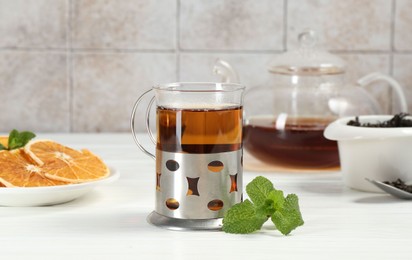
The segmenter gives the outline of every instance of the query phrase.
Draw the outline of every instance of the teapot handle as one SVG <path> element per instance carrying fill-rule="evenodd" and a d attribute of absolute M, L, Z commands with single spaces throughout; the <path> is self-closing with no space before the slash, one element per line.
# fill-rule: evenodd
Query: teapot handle
<path fill-rule="evenodd" d="M 406 98 L 403 89 L 399 83 L 396 80 L 389 76 L 378 72 L 374 72 L 369 74 L 368 74 L 358 80 L 357 82 L 361 87 L 368 85 L 373 82 L 376 81 L 380 80 L 385 81 L 390 85 L 395 92 L 396 95 L 400 103 L 400 106 L 401 112 L 407 112 L 408 110 L 408 106 Z"/>
<path fill-rule="evenodd" d="M 219 58 L 215 61 L 215 63 L 213 69 L 213 73 L 221 77 L 221 82 L 226 83 L 239 83 L 239 79 L 238 75 L 232 66 L 226 61 Z"/>

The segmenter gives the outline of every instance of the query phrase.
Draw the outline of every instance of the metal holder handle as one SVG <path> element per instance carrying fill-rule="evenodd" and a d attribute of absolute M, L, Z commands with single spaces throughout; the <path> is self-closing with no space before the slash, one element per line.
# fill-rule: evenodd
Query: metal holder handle
<path fill-rule="evenodd" d="M 136 112 L 138 107 L 140 103 L 147 94 L 153 90 L 151 89 L 142 94 L 137 100 L 134 105 L 132 111 L 130 123 L 131 130 L 133 135 L 133 138 L 137 146 L 146 154 L 152 158 L 156 160 L 156 156 L 147 150 L 141 143 L 138 138 L 136 134 L 134 125 Z M 155 99 L 154 95 L 150 101 L 148 106 L 147 106 L 145 115 L 146 123 L 146 129 L 151 141 L 155 146 L 156 144 L 156 140 L 153 133 L 150 128 L 150 111 Z"/>

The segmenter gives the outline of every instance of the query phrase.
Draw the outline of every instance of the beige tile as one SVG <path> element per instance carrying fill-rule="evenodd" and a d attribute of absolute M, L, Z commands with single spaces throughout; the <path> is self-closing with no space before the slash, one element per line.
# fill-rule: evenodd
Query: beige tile
<path fill-rule="evenodd" d="M 408 0 L 396 0 L 395 27 L 395 50 L 412 50 L 412 1 Z"/>
<path fill-rule="evenodd" d="M 347 85 L 353 85 L 357 80 L 366 75 L 373 72 L 379 72 L 384 74 L 389 75 L 390 71 L 390 59 L 389 54 L 340 54 L 339 56 L 343 58 L 347 63 L 347 71 L 345 77 L 345 81 Z M 390 113 L 392 103 L 390 95 L 391 92 L 388 85 L 385 83 L 379 82 L 369 84 L 366 88 L 371 95 L 377 100 L 382 107 L 385 113 Z"/>
<path fill-rule="evenodd" d="M 283 50 L 283 0 L 261 0 L 257 1 L 249 0 L 228 0 L 222 1 L 216 0 L 202 1 L 180 0 L 180 48 L 187 50 L 193 49 L 212 50 Z"/>
<path fill-rule="evenodd" d="M 248 88 L 270 85 L 277 85 L 275 80 L 271 74 L 267 72 L 267 66 L 270 62 L 277 54 L 234 54 L 229 53 L 207 54 L 193 54 L 181 54 L 180 61 L 180 81 L 218 81 L 221 79 L 212 73 L 212 68 L 216 59 L 220 58 L 229 62 L 239 74 L 240 81 Z M 375 71 L 387 74 L 389 73 L 389 66 L 390 62 L 389 55 L 385 54 L 339 54 L 347 63 L 347 72 L 345 76 L 345 82 L 348 84 L 355 83 L 357 79 L 367 74 Z M 383 107 L 385 111 L 389 110 L 391 102 L 388 98 L 389 90 L 387 84 L 375 83 L 367 87 L 367 88 Z"/>
<path fill-rule="evenodd" d="M 213 73 L 213 66 L 218 58 L 222 59 L 230 63 L 237 73 L 242 84 L 249 88 L 262 85 L 268 82 L 270 75 L 267 71 L 267 66 L 275 54 L 244 54 L 222 53 L 189 53 L 180 55 L 180 81 L 205 81 L 220 82 L 221 78 Z"/>
<path fill-rule="evenodd" d="M 75 132 L 130 132 L 129 121 L 133 105 L 139 95 L 156 83 L 172 82 L 176 82 L 176 63 L 174 54 L 128 53 L 123 54 L 119 53 L 111 54 L 76 54 L 74 57 L 74 92 L 73 96 L 74 106 L 74 123 L 73 128 Z M 136 120 L 136 126 L 140 132 L 144 130 L 144 123 L 143 116 L 144 112 L 140 111 L 137 115 Z M 148 104 L 144 103 L 143 107 Z"/>
<path fill-rule="evenodd" d="M 394 55 L 394 69 L 393 67 L 394 74 L 394 78 L 399 81 L 399 82 L 403 87 L 405 91 L 405 94 L 407 98 L 409 110 L 409 114 L 410 113 L 412 112 L 412 54 L 407 54 L 399 55 L 401 54 L 397 55 Z"/>
<path fill-rule="evenodd" d="M 369 73 L 374 72 L 379 72 L 387 74 L 390 72 L 390 59 L 389 54 L 336 54 L 346 61 L 346 72 L 345 76 L 346 82 L 354 82 L 361 77 Z"/>
<path fill-rule="evenodd" d="M 297 0 L 288 0 L 288 40 L 287 38 L 288 49 L 298 47 L 297 35 L 306 28 L 311 28 L 317 31 L 318 35 L 318 41 L 324 48 L 332 50 L 390 50 L 391 7 L 392 1 L 384 0 L 349 0 L 345 1 L 337 0 L 309 0 L 305 1 Z"/>
<path fill-rule="evenodd" d="M 1 95 L 0 110 L 0 115 L 1 121 L 0 128 L 0 132 L 7 132 L 14 128 L 21 130 L 29 130 L 37 132 L 67 132 L 70 130 L 69 121 L 69 88 L 67 82 L 67 66 L 66 55 L 57 53 L 11 52 L 0 52 L 0 91 Z"/>
<path fill-rule="evenodd" d="M 95 0 L 74 0 L 73 35 L 73 46 L 76 48 L 100 48 L 141 49 L 175 49 L 176 19 L 176 1 L 150 0 L 129 0 L 117 1 Z"/>
<path fill-rule="evenodd" d="M 13 48 L 17 47 L 28 48 L 44 48 L 48 47 L 61 48 L 65 48 L 67 39 L 68 9 L 67 0 L 38 0 L 34 1 L 18 0 L 9 1 L 7 0 L 0 0 L 0 47 L 4 47 Z"/>
<path fill-rule="evenodd" d="M 180 61 L 180 81 L 218 81 L 221 79 L 212 73 L 212 68 L 216 59 L 219 58 L 226 60 L 233 66 L 238 73 L 241 83 L 245 85 L 249 89 L 253 87 L 264 86 L 276 86 L 276 79 L 267 71 L 267 66 L 270 62 L 277 54 L 233 54 L 229 53 L 209 54 L 181 54 Z M 369 73 L 374 72 L 389 73 L 390 63 L 389 55 L 385 54 L 342 54 L 340 55 L 347 63 L 347 71 L 345 78 L 346 85 L 357 82 L 356 80 Z M 377 99 L 385 111 L 390 111 L 391 101 L 388 97 L 390 92 L 388 86 L 379 82 L 366 87 L 373 97 Z"/>
<path fill-rule="evenodd" d="M 267 72 L 267 66 L 271 59 L 279 54 L 244 54 L 220 53 L 218 54 L 182 54 L 180 58 L 180 81 L 218 81 L 219 77 L 215 76 L 212 72 L 212 68 L 214 63 L 217 58 L 223 59 L 229 62 L 239 74 L 240 80 L 248 89 L 259 86 L 277 87 L 276 78 L 271 74 Z M 351 83 L 353 88 L 355 83 L 360 78 L 372 72 L 380 72 L 388 75 L 390 68 L 390 59 L 389 54 L 341 54 L 340 56 L 347 61 L 347 73 L 345 76 L 345 84 L 341 88 L 348 87 Z M 386 113 L 390 113 L 391 102 L 390 91 L 388 85 L 380 82 L 369 85 L 367 88 L 373 98 L 377 99 L 382 108 Z M 262 96 L 256 92 L 247 92 L 245 99 L 245 105 L 246 113 L 255 113 L 260 109 L 267 109 L 268 99 L 265 97 L 271 98 L 270 92 L 266 96 Z M 263 98 L 261 100 L 250 100 L 255 97 Z M 264 103 L 266 107 L 261 107 Z"/>
<path fill-rule="evenodd" d="M 222 53 L 186 53 L 180 55 L 180 81 L 218 81 L 221 79 L 213 73 L 212 69 L 216 59 L 220 58 L 229 62 L 239 74 L 240 81 L 248 87 L 252 87 L 264 85 L 272 78 L 270 73 L 266 71 L 271 60 L 280 54 L 244 54 Z M 389 54 L 337 54 L 347 62 L 347 72 L 345 76 L 346 82 L 354 82 L 363 75 L 376 71 L 389 74 Z"/>

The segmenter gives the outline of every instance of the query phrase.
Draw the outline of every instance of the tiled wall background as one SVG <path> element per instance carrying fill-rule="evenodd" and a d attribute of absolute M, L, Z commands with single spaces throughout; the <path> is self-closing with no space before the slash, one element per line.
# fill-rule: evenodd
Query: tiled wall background
<path fill-rule="evenodd" d="M 216 58 L 220 57 L 232 63 L 239 73 L 243 83 L 250 87 L 262 84 L 268 79 L 267 64 L 274 56 L 297 46 L 296 35 L 308 26 L 318 31 L 319 41 L 323 47 L 339 55 L 348 62 L 347 82 L 352 81 L 369 72 L 378 71 L 392 75 L 405 87 L 412 112 L 412 0 L 266 0 L 88 0 L 0 0 L 0 132 L 7 132 L 12 128 L 32 130 L 39 132 L 129 132 L 129 117 L 133 103 L 138 96 L 155 83 L 181 81 L 216 81 L 211 69 Z M 373 88 L 373 93 L 389 113 L 392 103 L 389 91 L 385 85 L 379 85 Z"/>

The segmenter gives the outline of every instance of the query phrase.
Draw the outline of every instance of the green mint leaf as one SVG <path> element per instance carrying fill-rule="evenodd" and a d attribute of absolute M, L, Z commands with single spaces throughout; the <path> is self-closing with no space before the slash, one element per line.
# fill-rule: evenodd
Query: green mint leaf
<path fill-rule="evenodd" d="M 37 136 L 33 133 L 28 131 L 22 131 L 24 132 L 20 132 L 20 138 L 22 145 L 22 147 L 26 145 L 29 141 L 36 137 Z"/>
<path fill-rule="evenodd" d="M 1 144 L 0 145 L 0 151 L 3 150 L 7 150 L 7 148 Z"/>
<path fill-rule="evenodd" d="M 226 212 L 223 220 L 223 224 L 222 231 L 229 233 L 244 234 L 251 233 L 261 228 L 263 224 L 267 221 L 268 217 L 257 214 L 255 206 L 248 200 L 234 205 Z"/>
<path fill-rule="evenodd" d="M 34 133 L 27 131 L 19 132 L 15 129 L 10 132 L 8 142 L 8 149 L 11 150 L 23 147 L 32 139 L 36 136 Z"/>
<path fill-rule="evenodd" d="M 283 191 L 273 189 L 268 195 L 266 200 L 265 200 L 264 204 L 259 207 L 258 208 L 257 213 L 260 214 L 265 215 L 270 217 L 270 216 L 278 210 L 282 208 L 285 200 L 283 193 Z"/>
<path fill-rule="evenodd" d="M 8 144 L 8 149 L 15 149 L 12 147 L 16 147 L 17 145 L 19 132 L 15 129 L 14 129 L 9 133 Z"/>
<path fill-rule="evenodd" d="M 303 225 L 304 223 L 299 207 L 298 201 L 298 197 L 294 194 L 289 194 L 285 199 L 283 206 L 272 215 L 271 219 L 273 223 L 274 223 L 276 227 L 282 234 L 286 235 L 299 226 Z"/>
<path fill-rule="evenodd" d="M 284 196 L 283 191 L 274 189 L 268 194 L 267 199 L 273 201 L 273 208 L 274 210 L 278 210 L 282 208 L 285 201 L 285 200 Z"/>
<path fill-rule="evenodd" d="M 266 199 L 264 204 L 258 207 L 256 211 L 257 214 L 261 216 L 265 216 L 270 217 L 275 211 L 274 207 L 274 203 L 273 200 L 269 199 Z"/>
<path fill-rule="evenodd" d="M 282 234 L 286 235 L 299 226 L 303 225 L 304 223 L 299 207 L 298 197 L 294 194 L 288 194 L 285 199 L 283 191 L 275 189 L 269 180 L 261 176 L 256 178 L 246 186 L 247 193 L 252 201 L 248 200 L 235 205 L 226 212 L 223 221 L 223 231 L 230 233 L 235 233 L 242 234 L 251 233 L 260 229 L 269 217 Z"/>
<path fill-rule="evenodd" d="M 265 202 L 269 194 L 274 188 L 272 182 L 265 178 L 266 177 L 259 176 L 252 180 L 246 187 L 246 191 L 249 197 L 252 201 L 252 202 L 258 206 L 262 206 Z"/>

